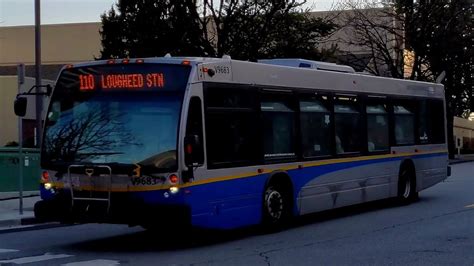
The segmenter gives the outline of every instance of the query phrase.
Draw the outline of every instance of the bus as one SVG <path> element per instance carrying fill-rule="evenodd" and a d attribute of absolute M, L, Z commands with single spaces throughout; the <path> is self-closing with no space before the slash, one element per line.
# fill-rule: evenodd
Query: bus
<path fill-rule="evenodd" d="M 75 223 L 117 223 L 161 229 L 168 225 L 178 228 L 188 226 L 218 229 L 229 229 L 260 224 L 271 227 L 283 224 L 295 216 L 388 198 L 397 198 L 400 203 L 407 204 L 417 199 L 419 192 L 447 178 L 449 174 L 446 129 L 444 87 L 438 84 L 379 77 L 356 72 L 351 67 L 301 59 L 276 59 L 253 62 L 234 60 L 227 56 L 219 58 L 166 57 L 131 59 L 115 59 L 68 65 L 62 69 L 53 89 L 45 119 L 41 151 L 41 200 L 34 206 L 37 219 Z"/>

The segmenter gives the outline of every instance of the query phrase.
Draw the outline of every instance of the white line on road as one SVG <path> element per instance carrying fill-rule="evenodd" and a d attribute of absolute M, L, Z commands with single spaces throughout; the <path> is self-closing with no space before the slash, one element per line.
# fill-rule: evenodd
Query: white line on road
<path fill-rule="evenodd" d="M 118 261 L 110 260 L 99 259 L 97 260 L 83 261 L 79 262 L 75 262 L 64 264 L 62 265 L 65 266 L 111 266 L 120 265 L 120 263 Z"/>
<path fill-rule="evenodd" d="M 0 253 L 16 252 L 20 251 L 19 250 L 11 249 L 0 249 Z"/>
<path fill-rule="evenodd" d="M 26 257 L 19 258 L 8 260 L 2 260 L 1 259 L 0 264 L 4 263 L 23 264 L 35 262 L 50 260 L 55 259 L 65 258 L 74 256 L 75 255 L 59 254 L 56 255 L 47 253 L 43 255 Z"/>
<path fill-rule="evenodd" d="M 474 208 L 474 204 L 469 205 L 465 206 L 465 208 Z"/>

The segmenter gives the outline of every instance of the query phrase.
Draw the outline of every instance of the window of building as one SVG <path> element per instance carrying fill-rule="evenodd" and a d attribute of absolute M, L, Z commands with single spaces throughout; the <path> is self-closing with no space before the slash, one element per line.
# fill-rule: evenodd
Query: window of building
<path fill-rule="evenodd" d="M 415 119 L 413 109 L 411 106 L 405 105 L 394 105 L 394 117 L 395 143 L 398 145 L 411 145 L 415 143 L 415 133 L 414 135 Z"/>
<path fill-rule="evenodd" d="M 360 134 L 360 114 L 356 97 L 340 97 L 336 99 L 334 107 L 334 114 L 336 133 L 335 140 L 336 146 L 336 150 L 337 154 L 342 154 L 349 153 L 360 152 L 360 145 L 361 141 Z"/>
<path fill-rule="evenodd" d="M 331 153 L 331 121 L 330 110 L 328 107 L 328 100 L 326 96 L 320 97 L 315 96 L 313 97 L 306 97 L 300 100 L 300 112 L 302 148 L 303 157 L 308 158 L 312 157 L 330 155 Z"/>
<path fill-rule="evenodd" d="M 369 104 L 366 106 L 367 120 L 367 147 L 369 152 L 384 151 L 389 150 L 389 135 L 388 114 L 387 110 L 386 105 L 380 104 Z"/>
<path fill-rule="evenodd" d="M 271 95 L 267 94 L 262 97 L 261 108 L 263 121 L 264 147 L 264 159 L 270 159 L 287 158 L 296 156 L 295 147 L 295 113 L 290 101 L 286 95 Z"/>

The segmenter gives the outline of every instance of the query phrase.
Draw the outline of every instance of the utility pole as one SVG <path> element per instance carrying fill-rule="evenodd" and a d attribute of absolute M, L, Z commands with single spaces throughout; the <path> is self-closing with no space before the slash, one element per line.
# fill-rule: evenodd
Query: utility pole
<path fill-rule="evenodd" d="M 40 25 L 41 27 L 40 8 L 40 0 L 35 0 L 35 75 L 36 93 L 40 93 L 41 87 L 41 30 Z M 43 104 L 43 100 L 41 95 L 35 95 L 36 111 L 36 121 L 35 142 L 38 148 L 41 146 L 42 117 Z"/>
<path fill-rule="evenodd" d="M 22 148 L 23 148 L 23 132 L 22 117 L 18 116 L 18 129 L 19 135 L 18 133 L 19 152 L 18 156 L 19 160 L 18 159 L 19 171 L 19 184 L 18 182 L 19 188 L 19 214 L 23 216 L 23 174 L 24 160 Z M 21 92 L 21 88 L 24 83 L 25 77 L 25 66 L 24 64 L 20 64 L 18 65 L 17 66 L 17 76 L 18 94 L 22 93 Z"/>

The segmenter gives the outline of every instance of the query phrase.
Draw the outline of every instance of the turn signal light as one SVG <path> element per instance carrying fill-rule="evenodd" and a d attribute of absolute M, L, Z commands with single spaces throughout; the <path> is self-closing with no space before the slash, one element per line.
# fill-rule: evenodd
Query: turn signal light
<path fill-rule="evenodd" d="M 178 176 L 174 174 L 170 175 L 169 178 L 170 182 L 174 184 L 178 183 Z"/>
<path fill-rule="evenodd" d="M 184 60 L 183 62 L 182 60 L 182 65 L 189 65 L 192 63 L 188 60 Z"/>
<path fill-rule="evenodd" d="M 144 60 L 142 59 L 136 59 L 136 61 L 134 62 L 139 63 L 144 63 Z"/>
<path fill-rule="evenodd" d="M 46 183 L 49 182 L 49 176 L 50 178 L 49 173 L 50 172 L 44 171 L 43 170 L 41 177 L 41 181 L 42 183 Z"/>
<path fill-rule="evenodd" d="M 122 62 L 122 64 L 128 64 L 129 63 L 129 59 L 123 59 Z"/>
<path fill-rule="evenodd" d="M 115 64 L 115 60 L 113 59 L 109 59 L 108 61 L 107 59 L 107 64 Z"/>

